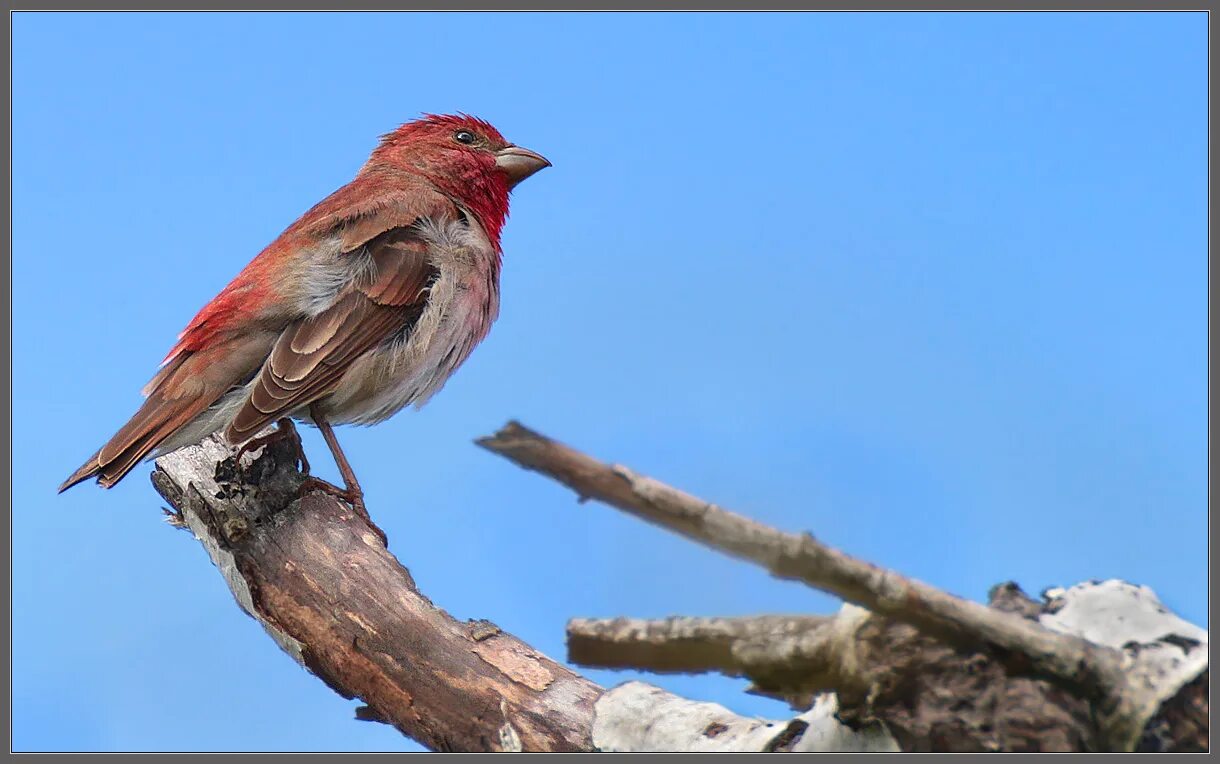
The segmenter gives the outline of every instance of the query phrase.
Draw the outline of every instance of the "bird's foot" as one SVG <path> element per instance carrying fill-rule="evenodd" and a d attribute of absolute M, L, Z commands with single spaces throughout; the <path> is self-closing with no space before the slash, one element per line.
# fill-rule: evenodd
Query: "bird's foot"
<path fill-rule="evenodd" d="M 300 492 L 302 496 L 311 491 L 317 490 L 337 498 L 345 502 L 360 516 L 367 522 L 370 527 L 379 537 L 383 545 L 388 547 L 388 539 L 386 535 L 372 520 L 365 506 L 362 492 L 358 489 L 343 489 L 328 482 L 314 477 L 308 477 L 301 485 Z"/>
<path fill-rule="evenodd" d="M 274 431 L 265 435 L 251 439 L 242 445 L 238 450 L 235 459 L 239 460 L 243 455 L 257 450 L 267 445 L 283 440 L 290 440 L 295 446 L 295 458 L 300 467 L 300 472 L 306 476 L 310 475 L 310 465 L 304 451 L 299 434 L 291 418 L 284 417 L 278 420 Z"/>

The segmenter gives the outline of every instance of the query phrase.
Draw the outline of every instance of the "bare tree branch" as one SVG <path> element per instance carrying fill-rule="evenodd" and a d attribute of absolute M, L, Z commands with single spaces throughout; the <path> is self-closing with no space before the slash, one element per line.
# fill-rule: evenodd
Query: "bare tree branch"
<path fill-rule="evenodd" d="M 244 611 L 256 619 L 283 650 L 345 698 L 360 698 L 364 704 L 355 709 L 356 719 L 387 723 L 433 750 L 492 751 L 593 751 L 597 729 L 608 730 L 602 748 L 629 750 L 666 750 L 664 740 L 695 741 L 701 750 L 892 750 L 896 744 L 886 735 L 854 732 L 825 711 L 785 721 L 748 720 L 713 704 L 687 700 L 637 682 L 606 691 L 485 620 L 458 621 L 420 594 L 407 570 L 392 557 L 368 522 L 332 497 L 319 493 L 296 497 L 303 478 L 297 471 L 294 443 L 276 440 L 238 463 L 223 443 L 212 439 L 159 458 L 152 482 L 173 508 L 166 518 L 173 526 L 189 530 L 200 540 Z"/>
<path fill-rule="evenodd" d="M 735 618 L 672 617 L 662 620 L 649 620 L 618 618 L 606 620 L 592 619 L 572 619 L 567 626 L 568 655 L 570 661 L 586 666 L 605 668 L 633 668 L 660 673 L 685 673 L 716 671 L 733 676 L 745 676 L 748 668 L 735 653 L 744 646 L 755 644 L 761 645 L 792 635 L 805 635 L 833 619 L 817 616 L 759 616 Z"/>
<path fill-rule="evenodd" d="M 359 697 L 367 705 L 357 717 L 389 723 L 433 750 L 591 750 L 592 705 L 604 690 L 486 621 L 459 622 L 419 593 L 410 575 L 385 548 L 367 522 L 334 498 L 317 492 L 295 498 L 302 478 L 296 471 L 293 445 L 284 441 L 266 446 L 256 459 L 235 463 L 225 445 L 211 440 L 158 459 L 153 483 L 204 545 L 245 611 L 257 619 L 284 650 L 345 698 Z"/>
<path fill-rule="evenodd" d="M 1114 582 L 1094 583 L 1048 594 L 1046 603 L 1034 603 L 1013 587 L 998 587 L 992 605 L 1057 648 L 1058 640 L 1081 641 L 1115 665 L 1133 688 L 1111 705 L 1113 687 L 1057 680 L 1059 688 L 1028 676 L 1035 663 L 1021 649 L 1009 650 L 972 631 L 971 608 L 939 612 L 945 594 L 821 547 L 813 539 L 781 533 L 588 457 L 559 469 L 587 496 L 614 496 L 647 509 L 638 513 L 750 560 L 762 555 L 780 576 L 815 581 L 825 567 L 892 611 L 888 614 L 847 605 L 836 617 L 770 616 L 748 619 L 672 619 L 661 622 L 573 622 L 574 652 L 595 661 L 641 664 L 663 671 L 716 670 L 750 676 L 757 692 L 787 699 L 807 711 L 784 722 L 743 718 L 715 704 L 687 700 L 635 681 L 607 691 L 551 660 L 486 620 L 459 622 L 422 595 L 367 521 L 326 494 L 298 495 L 303 477 L 296 471 L 294 443 L 272 441 L 257 455 L 236 460 L 222 443 L 210 440 L 159 459 L 152 481 L 175 509 L 167 520 L 198 537 L 239 602 L 290 655 L 345 697 L 362 699 L 356 718 L 388 723 L 435 750 L 908 750 L 1078 750 L 1130 746 L 1120 734 L 1142 714 L 1140 747 L 1157 751 L 1207 748 L 1207 634 L 1170 614 L 1147 589 Z M 909 605 L 933 608 L 923 621 L 892 602 L 894 592 L 906 592 Z M 989 626 L 1007 634 L 1003 617 Z M 1135 704 L 1133 716 L 1115 716 Z"/>
<path fill-rule="evenodd" d="M 636 667 L 653 671 L 659 662 L 666 671 L 682 664 L 695 671 L 712 670 L 734 676 L 748 676 L 754 683 L 751 692 L 784 700 L 800 709 L 812 709 L 829 696 L 837 702 L 837 718 L 862 730 L 879 721 L 905 751 L 1080 751 L 1094 748 L 1094 724 L 1087 703 L 1042 681 L 1008 676 L 1003 668 L 980 652 L 955 649 L 923 635 L 911 627 L 846 603 L 835 618 L 802 619 L 770 616 L 757 619 L 670 619 L 650 622 L 619 618 L 605 621 L 575 620 L 569 626 L 569 659 L 584 665 L 630 666 L 638 644 L 645 644 L 644 659 L 676 650 L 697 635 L 723 649 L 702 665 L 669 661 L 640 662 Z M 588 645 L 577 651 L 573 634 Z M 779 626 L 772 635 L 766 632 L 769 624 Z"/>
<path fill-rule="evenodd" d="M 1164 687 L 1129 682 L 1126 670 L 1130 662 L 1123 653 L 1072 634 L 1053 631 L 1022 617 L 950 595 L 934 587 L 849 556 L 814 539 L 811 535 L 786 533 L 728 511 L 621 466 L 606 464 L 511 421 L 495 435 L 476 440 L 479 445 L 520 465 L 553 478 L 573 489 L 582 499 L 593 498 L 730 555 L 759 564 L 779 578 L 797 580 L 904 623 L 955 647 L 983 647 L 1011 671 L 1048 679 L 1091 703 L 1101 722 L 1101 747 L 1131 751 L 1163 700 Z"/>

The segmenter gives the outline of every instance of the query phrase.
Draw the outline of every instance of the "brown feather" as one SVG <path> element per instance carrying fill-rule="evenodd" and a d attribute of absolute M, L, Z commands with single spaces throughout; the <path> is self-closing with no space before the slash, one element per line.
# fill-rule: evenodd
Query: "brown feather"
<path fill-rule="evenodd" d="M 429 286 L 440 274 L 428 260 L 426 244 L 414 227 L 397 227 L 379 234 L 364 245 L 376 264 L 367 282 L 353 284 L 328 308 L 287 328 L 274 346 L 245 403 L 225 432 L 232 443 L 244 441 L 276 418 L 292 415 L 330 393 L 360 356 L 408 332 L 421 315 L 426 304 Z"/>
<path fill-rule="evenodd" d="M 271 419 L 296 411 L 329 393 L 362 354 L 407 335 L 425 308 L 429 286 L 438 274 L 426 258 L 426 247 L 414 225 L 422 219 L 444 222 L 460 215 L 455 198 L 480 221 L 498 257 L 500 228 L 507 212 L 507 191 L 500 173 L 491 171 L 472 182 L 462 167 L 434 163 L 423 167 L 414 159 L 450 139 L 451 126 L 433 121 L 388 143 L 385 156 L 375 156 L 354 179 L 305 213 L 260 253 L 192 319 L 168 355 L 167 362 L 143 390 L 148 400 L 109 442 L 69 477 L 60 490 L 97 475 L 106 487 L 115 484 L 142 459 L 193 430 L 183 431 L 230 391 L 255 379 L 251 394 L 226 434 L 253 433 Z M 294 269 L 337 235 L 343 252 L 354 253 L 367 245 L 378 269 L 369 282 L 349 291 L 354 302 L 324 318 L 302 319 L 303 310 L 300 277 Z M 273 368 L 268 355 L 283 344 L 288 350 Z M 283 362 L 294 379 L 275 377 Z M 435 185 L 451 177 L 461 179 L 453 187 Z"/>
<path fill-rule="evenodd" d="M 190 353 L 184 353 L 167 360 L 162 367 L 157 373 L 145 386 L 141 392 L 143 396 L 147 397 L 172 375 L 189 357 Z"/>
<path fill-rule="evenodd" d="M 101 466 L 98 462 L 98 452 L 91 457 L 61 484 L 57 490 L 58 493 L 62 493 L 69 488 L 86 480 L 95 476 L 100 472 Z"/>
<path fill-rule="evenodd" d="M 108 488 L 117 482 L 174 429 L 184 424 L 207 408 L 216 399 L 197 398 L 193 400 L 167 399 L 154 390 L 128 423 L 103 447 L 60 486 L 60 492 L 96 475 L 100 484 Z"/>
<path fill-rule="evenodd" d="M 162 441 L 174 431 L 185 424 L 204 411 L 214 401 L 204 397 L 197 398 L 185 406 L 171 406 L 154 394 L 145 405 L 153 404 L 162 418 L 157 426 L 134 432 L 124 450 L 103 462 L 98 480 L 100 485 L 107 488 L 111 487 L 120 480 Z"/>
<path fill-rule="evenodd" d="M 249 378 L 264 360 L 276 335 L 264 330 L 255 330 L 244 335 L 227 337 L 223 348 L 197 353 L 185 353 L 175 358 L 154 376 L 147 387 L 148 397 L 136 414 L 92 457 L 68 478 L 59 488 L 60 492 L 91 477 L 98 476 L 99 483 L 105 487 L 111 487 L 176 431 L 201 414 L 236 385 Z"/>

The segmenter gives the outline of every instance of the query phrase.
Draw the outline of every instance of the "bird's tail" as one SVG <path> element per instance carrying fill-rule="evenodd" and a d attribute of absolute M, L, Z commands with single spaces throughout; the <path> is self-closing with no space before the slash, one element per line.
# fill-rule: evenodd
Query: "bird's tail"
<path fill-rule="evenodd" d="M 216 380 L 217 366 L 202 365 L 202 372 L 193 358 L 183 356 L 174 360 L 150 382 L 147 399 L 134 416 L 97 452 L 59 486 L 60 493 L 79 483 L 96 476 L 100 485 L 108 489 L 116 484 L 159 445 L 213 404 L 229 385 L 229 379 Z M 191 394 L 183 394 L 184 382 L 191 382 Z"/>
<path fill-rule="evenodd" d="M 98 460 L 100 454 L 100 450 L 98 451 L 59 486 L 58 493 L 62 493 L 69 488 L 93 477 L 99 474 L 101 470 L 101 466 Z"/>
<path fill-rule="evenodd" d="M 134 416 L 114 437 L 61 484 L 58 490 L 60 493 L 77 484 L 96 476 L 99 484 L 106 489 L 116 484 L 172 433 L 195 417 L 212 402 L 207 399 L 190 401 L 187 406 L 167 406 L 167 401 L 154 393 Z"/>

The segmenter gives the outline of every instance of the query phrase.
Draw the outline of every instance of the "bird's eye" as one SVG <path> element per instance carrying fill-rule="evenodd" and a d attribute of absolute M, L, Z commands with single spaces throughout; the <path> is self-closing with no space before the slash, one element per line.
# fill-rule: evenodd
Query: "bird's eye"
<path fill-rule="evenodd" d="M 454 139 L 460 143 L 469 145 L 475 143 L 475 137 L 473 133 L 462 129 L 454 134 Z"/>

